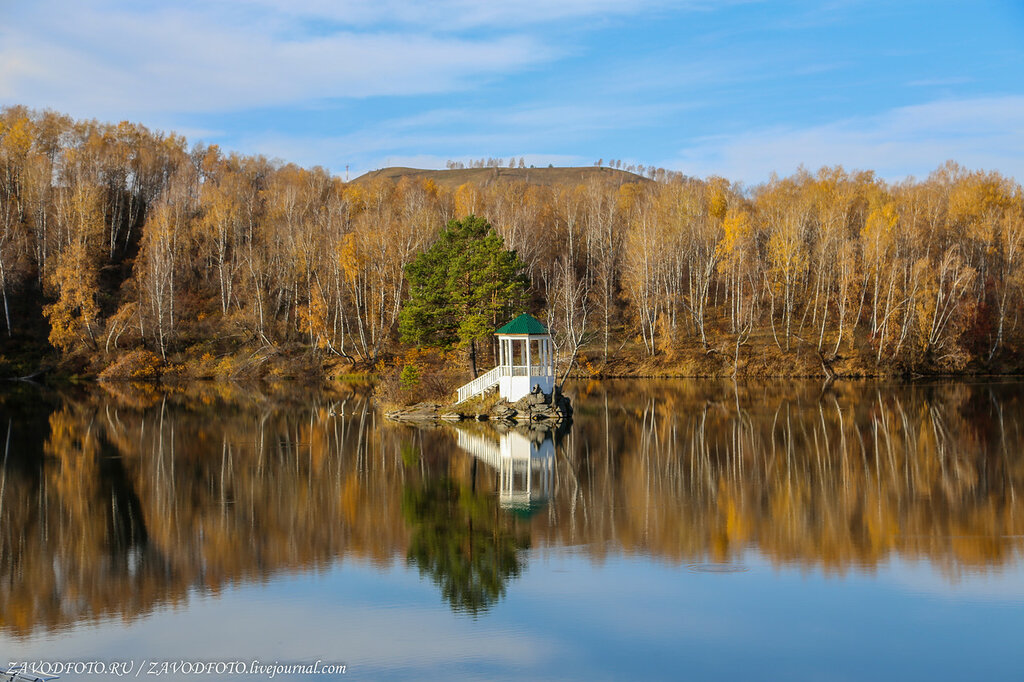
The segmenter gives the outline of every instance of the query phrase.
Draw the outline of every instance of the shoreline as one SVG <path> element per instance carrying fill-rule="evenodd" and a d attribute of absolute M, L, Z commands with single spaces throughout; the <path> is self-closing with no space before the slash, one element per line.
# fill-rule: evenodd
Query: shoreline
<path fill-rule="evenodd" d="M 306 386 L 326 386 L 342 384 L 363 384 L 374 385 L 382 381 L 380 372 L 349 372 L 337 374 L 290 376 L 285 375 L 231 376 L 104 376 L 99 373 L 63 372 L 56 368 L 44 368 L 29 375 L 0 377 L 0 384 L 70 385 L 105 384 L 126 384 L 135 383 L 171 387 L 195 384 L 286 384 Z M 1024 378 L 1024 370 L 993 371 L 989 370 L 954 372 L 907 372 L 885 371 L 827 375 L 823 373 L 745 373 L 689 373 L 671 370 L 631 372 L 627 371 L 585 373 L 572 372 L 565 381 L 642 380 L 730 380 L 745 381 L 768 380 L 819 380 L 829 382 L 890 380 L 910 383 L 923 380 L 986 378 Z"/>
<path fill-rule="evenodd" d="M 222 354 L 178 352 L 163 359 L 146 349 L 126 350 L 103 356 L 76 355 L 64 358 L 54 351 L 22 346 L 18 355 L 0 356 L 0 383 L 24 382 L 49 385 L 77 385 L 108 382 L 118 384 L 138 382 L 171 388 L 194 383 L 235 384 L 239 383 L 288 384 L 295 386 L 328 386 L 355 382 L 375 386 L 386 383 L 410 363 L 427 372 L 443 373 L 445 381 L 438 385 L 453 384 L 452 389 L 470 378 L 469 373 L 457 356 L 449 355 L 438 362 L 414 351 L 388 353 L 373 364 L 335 356 L 319 356 L 306 348 L 291 344 L 281 347 L 241 348 Z M 943 367 L 872 366 L 874 360 L 854 351 L 850 355 L 828 359 L 824 365 L 818 355 L 806 349 L 784 351 L 769 345 L 750 350 L 737 362 L 718 351 L 707 353 L 702 348 L 670 349 L 653 357 L 640 355 L 633 349 L 621 350 L 604 362 L 596 352 L 581 353 L 567 380 L 580 381 L 623 379 L 656 380 L 811 380 L 827 382 L 869 380 L 914 381 L 1024 377 L 1024 368 L 1010 356 L 990 364 L 971 363 L 959 370 Z M 435 392 L 428 400 L 444 402 L 444 392 Z M 482 364 L 485 372 L 488 360 L 484 358 Z"/>

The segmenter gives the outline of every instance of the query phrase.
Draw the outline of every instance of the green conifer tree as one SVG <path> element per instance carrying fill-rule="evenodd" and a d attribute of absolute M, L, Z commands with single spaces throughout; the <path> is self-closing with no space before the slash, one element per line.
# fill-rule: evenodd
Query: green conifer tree
<path fill-rule="evenodd" d="M 516 253 L 505 248 L 503 240 L 484 218 L 471 215 L 463 219 L 450 221 L 430 248 L 407 265 L 406 273 L 410 286 L 410 295 L 400 314 L 400 332 L 403 341 L 422 346 L 450 347 L 456 346 L 470 349 L 469 358 L 473 377 L 478 376 L 476 342 L 485 339 L 499 323 L 523 311 L 525 295 L 530 283 L 523 273 L 525 266 Z"/>

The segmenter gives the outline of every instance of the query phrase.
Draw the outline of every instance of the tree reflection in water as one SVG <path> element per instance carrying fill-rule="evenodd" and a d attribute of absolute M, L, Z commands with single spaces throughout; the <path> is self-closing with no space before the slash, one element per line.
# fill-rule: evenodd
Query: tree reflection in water
<path fill-rule="evenodd" d="M 504 595 L 507 581 L 520 575 L 523 565 L 520 551 L 529 547 L 529 536 L 525 530 L 517 527 L 516 519 L 500 509 L 494 496 L 477 492 L 473 484 L 468 485 L 446 476 L 423 479 L 419 484 L 406 487 L 403 498 L 403 512 L 412 532 L 407 553 L 409 563 L 415 565 L 422 575 L 427 575 L 440 587 L 443 598 L 457 611 L 464 611 L 475 616 L 488 609 Z"/>
<path fill-rule="evenodd" d="M 824 388 L 812 381 L 736 385 L 731 382 L 655 381 L 643 383 L 595 383 L 582 391 L 575 427 L 564 445 L 563 481 L 569 479 L 571 505 L 559 504 L 559 517 L 536 542 L 582 542 L 598 551 L 602 540 L 614 535 L 619 550 L 683 561 L 731 561 L 752 548 L 774 561 L 843 572 L 852 568 L 871 569 L 895 553 L 907 558 L 925 559 L 949 575 L 1003 564 L 1020 556 L 1024 505 L 1018 493 L 1024 483 L 1022 383 L 890 385 L 847 383 Z"/>
<path fill-rule="evenodd" d="M 503 597 L 511 579 L 525 570 L 526 548 L 570 547 L 599 561 L 608 553 L 640 554 L 675 563 L 736 562 L 753 550 L 772 561 L 837 572 L 870 570 L 894 556 L 926 561 L 953 580 L 961 573 L 991 571 L 1019 561 L 1024 533 L 1024 392 L 1020 383 L 898 385 L 775 383 L 766 385 L 676 381 L 594 383 L 575 387 L 575 425 L 555 450 L 543 509 L 526 519 L 500 508 L 501 474 L 458 449 L 451 429 L 418 430 L 384 423 L 362 391 L 281 399 L 223 387 L 191 387 L 168 394 L 116 385 L 74 395 L 45 394 L 23 388 L 0 394 L 0 437 L 5 439 L 0 481 L 0 630 L 20 636 L 114 616 L 128 620 L 237 583 L 260 582 L 284 572 L 321 569 L 347 557 L 383 567 L 408 561 L 435 582 L 453 609 L 479 615 Z"/>

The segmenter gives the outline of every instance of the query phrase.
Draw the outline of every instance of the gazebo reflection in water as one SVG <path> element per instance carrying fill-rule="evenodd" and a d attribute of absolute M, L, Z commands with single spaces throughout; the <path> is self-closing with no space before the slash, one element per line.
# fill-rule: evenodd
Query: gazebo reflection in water
<path fill-rule="evenodd" d="M 555 446 L 551 431 L 545 430 L 524 429 L 520 430 L 512 429 L 499 434 L 492 429 L 488 429 L 498 438 L 491 437 L 488 433 L 474 432 L 460 428 L 458 432 L 458 446 L 498 472 L 498 495 L 501 508 L 518 512 L 532 512 L 546 504 L 552 493 L 554 470 Z"/>

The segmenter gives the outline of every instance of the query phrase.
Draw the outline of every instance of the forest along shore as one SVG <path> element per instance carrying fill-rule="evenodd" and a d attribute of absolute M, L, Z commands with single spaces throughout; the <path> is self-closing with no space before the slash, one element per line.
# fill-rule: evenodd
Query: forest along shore
<path fill-rule="evenodd" d="M 393 168 L 347 183 L 325 171 L 231 152 L 126 122 L 77 121 L 60 114 L 7 106 L 0 115 L 0 377 L 25 377 L 47 369 L 52 375 L 175 381 L 252 378 L 321 380 L 355 375 L 388 377 L 414 365 L 422 382 L 448 361 L 453 386 L 467 378 L 465 345 L 433 350 L 402 343 L 398 327 L 409 289 L 407 266 L 434 243 L 450 220 L 482 216 L 520 262 L 529 285 L 522 305 L 552 332 L 559 359 L 576 358 L 576 376 L 842 376 L 1021 372 L 1024 341 L 1024 194 L 1015 178 L 947 163 L 922 180 L 885 182 L 872 172 L 823 167 L 747 188 L 717 177 L 699 179 L 657 168 L 532 168 L 429 171 Z M 506 318 L 473 327 L 481 368 L 494 360 L 489 334 Z"/>

